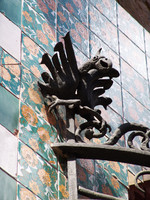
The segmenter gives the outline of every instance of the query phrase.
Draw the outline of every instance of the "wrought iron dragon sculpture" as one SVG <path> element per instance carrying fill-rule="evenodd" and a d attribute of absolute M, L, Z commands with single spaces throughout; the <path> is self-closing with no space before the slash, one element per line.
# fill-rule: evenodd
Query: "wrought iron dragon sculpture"
<path fill-rule="evenodd" d="M 43 96 L 48 103 L 49 101 L 49 112 L 53 109 L 58 105 L 65 105 L 68 110 L 75 114 L 78 114 L 87 121 L 83 123 L 75 130 L 75 136 L 76 142 L 83 142 L 83 138 L 81 137 L 81 133 L 84 129 L 85 135 L 88 139 L 103 137 L 111 128 L 103 118 L 102 118 L 100 110 L 95 109 L 96 105 L 100 105 L 107 109 L 107 106 L 111 104 L 112 99 L 107 97 L 102 96 L 113 84 L 112 78 L 115 78 L 119 76 L 119 72 L 113 68 L 111 60 L 101 55 L 101 49 L 99 49 L 96 55 L 85 63 L 79 68 L 78 68 L 69 32 L 63 37 L 65 47 L 62 42 L 58 42 L 54 48 L 55 53 L 52 57 L 52 59 L 49 58 L 48 54 L 44 54 L 42 58 L 41 64 L 45 64 L 51 73 L 49 74 L 46 72 L 42 73 L 42 78 L 44 82 L 38 82 L 39 87 Z M 133 144 L 133 139 L 137 136 L 143 137 L 141 149 L 146 150 L 150 150 L 148 145 L 150 136 L 150 129 L 142 125 L 134 123 L 126 123 L 119 126 L 105 144 L 110 145 L 115 145 L 122 135 L 123 135 L 129 131 L 133 131 L 131 135 L 128 138 L 128 144 L 130 148 L 135 148 Z M 94 128 L 98 129 L 100 133 L 94 133 Z"/>
<path fill-rule="evenodd" d="M 62 42 L 58 42 L 54 48 L 55 53 L 50 60 L 48 54 L 43 54 L 41 64 L 45 64 L 51 73 L 44 72 L 41 75 L 44 82 L 38 82 L 39 87 L 42 94 L 48 107 L 48 113 L 57 106 L 60 105 L 65 105 L 67 113 L 71 113 L 73 120 L 76 114 L 80 115 L 81 117 L 85 119 L 85 122 L 81 124 L 76 129 L 74 134 L 75 142 L 84 142 L 81 132 L 83 131 L 85 137 L 89 139 L 102 137 L 106 135 L 108 131 L 111 131 L 111 128 L 103 118 L 102 118 L 100 110 L 95 108 L 96 106 L 101 105 L 106 109 L 111 103 L 113 99 L 106 97 L 102 96 L 105 92 L 107 90 L 112 86 L 113 82 L 112 78 L 115 78 L 119 76 L 119 72 L 113 68 L 111 60 L 101 55 L 101 49 L 99 49 L 96 55 L 85 63 L 79 68 L 78 67 L 69 33 L 69 31 L 63 38 L 64 42 L 64 46 Z M 131 131 L 128 137 L 127 143 L 130 148 L 136 149 L 133 143 L 134 138 L 138 136 L 142 137 L 140 149 L 149 152 L 150 130 L 149 128 L 140 124 L 132 123 L 124 123 L 119 126 L 114 132 L 111 136 L 103 145 L 113 145 L 117 143 L 120 138 L 128 132 Z M 150 173 L 150 171 L 139 172 L 135 178 L 135 184 L 142 192 L 146 192 L 141 189 L 137 183 L 137 179 L 144 174 Z M 98 129 L 98 133 L 94 132 L 94 128 Z M 150 155 L 148 153 L 148 159 Z"/>

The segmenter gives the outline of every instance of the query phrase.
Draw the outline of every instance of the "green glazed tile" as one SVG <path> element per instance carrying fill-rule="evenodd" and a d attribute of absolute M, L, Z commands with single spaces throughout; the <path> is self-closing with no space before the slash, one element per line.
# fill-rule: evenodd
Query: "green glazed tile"
<path fill-rule="evenodd" d="M 9 1 L 1 0 L 0 3 L 0 11 L 6 15 L 4 16 L 6 16 L 17 25 L 20 26 L 21 26 L 21 2 L 23 1 L 19 0 L 13 0 Z"/>
<path fill-rule="evenodd" d="M 10 91 L 16 96 L 19 98 L 20 92 L 20 75 L 18 73 L 20 73 L 20 66 L 18 65 L 5 65 L 5 68 L 3 65 L 1 69 L 2 71 L 2 85 Z M 19 75 L 19 79 L 18 76 Z"/>
<path fill-rule="evenodd" d="M 40 198 L 39 198 L 31 192 L 31 191 L 24 187 L 19 184 L 18 183 L 17 190 L 17 194 L 18 200 L 23 200 L 27 199 L 26 200 L 28 199 L 31 200 L 29 199 L 34 200 L 40 200 Z"/>
<path fill-rule="evenodd" d="M 36 10 L 36 12 L 44 18 L 48 19 L 47 20 L 50 24 L 51 25 L 54 27 L 56 26 L 56 4 L 57 4 L 56 0 L 52 0 L 48 1 L 42 0 L 38 1 L 40 0 L 26 0 L 26 1 L 30 6 Z"/>
<path fill-rule="evenodd" d="M 53 46 L 55 45 L 56 41 L 56 32 L 47 22 L 47 21 L 43 18 L 34 10 L 27 4 L 24 2 L 23 6 L 22 21 L 22 30 L 31 38 L 41 47 L 47 51 L 50 55 L 53 55 L 54 51 L 53 50 Z"/>
<path fill-rule="evenodd" d="M 13 130 L 18 128 L 19 111 L 19 100 L 13 95 L 4 88 L 0 86 L 0 123 L 10 131 L 13 132 L 15 131 Z"/>
<path fill-rule="evenodd" d="M 111 174 L 118 178 L 120 181 L 121 182 L 126 186 L 128 186 L 127 171 L 127 165 L 122 163 L 109 161 L 103 161 L 103 165 L 106 170 Z"/>
<path fill-rule="evenodd" d="M 68 184 L 66 176 L 64 176 L 60 171 L 58 174 L 59 177 L 58 178 L 59 182 L 58 187 L 59 199 L 69 199 Z"/>
<path fill-rule="evenodd" d="M 7 52 L 3 50 L 2 57 L 2 64 L 6 65 L 9 64 L 15 64 L 15 65 L 20 63 L 20 62 L 8 53 Z"/>
<path fill-rule="evenodd" d="M 48 120 L 46 115 L 45 108 L 44 100 L 42 95 L 39 89 L 38 84 L 39 79 L 33 75 L 30 71 L 23 67 L 22 66 L 22 70 L 21 81 L 22 79 L 21 86 L 21 100 L 32 108 L 37 114 L 41 116 L 47 120 Z"/>
<path fill-rule="evenodd" d="M 120 183 L 116 177 L 112 176 L 112 174 L 111 174 L 98 164 L 96 162 L 95 169 L 95 180 L 94 185 L 96 185 L 96 191 L 98 192 L 102 192 L 102 193 L 111 195 L 115 197 L 120 197 L 124 199 L 128 199 L 128 192 L 127 187 L 126 187 Z"/>
<path fill-rule="evenodd" d="M 43 159 L 30 148 L 24 144 L 20 142 L 19 141 L 18 152 L 19 150 L 18 161 L 18 181 L 26 187 L 28 188 L 35 194 L 41 198 L 45 200 L 53 199 L 57 199 L 58 190 L 57 175 L 57 171 Z"/>
<path fill-rule="evenodd" d="M 27 36 L 24 34 L 22 34 L 22 56 L 21 60 L 23 65 L 27 68 L 38 78 L 42 80 L 41 76 L 42 72 L 46 72 L 45 71 L 49 72 L 49 71 L 45 65 L 40 64 L 41 60 L 42 60 L 42 56 L 45 52 L 32 40 Z"/>
<path fill-rule="evenodd" d="M 10 200 L 11 197 L 11 200 L 16 200 L 16 181 L 6 174 L 4 171 L 0 170 L 0 199 L 3 200 Z"/>
<path fill-rule="evenodd" d="M 2 77 L 2 85 L 10 91 L 16 96 L 19 97 L 20 93 L 20 67 L 19 62 L 6 52 L 4 51 L 3 50 L 2 65 L 3 65 L 1 69 Z"/>
<path fill-rule="evenodd" d="M 25 143 L 47 160 L 50 164 L 56 167 L 57 167 L 57 159 L 51 147 L 51 142 L 52 144 L 55 140 L 57 136 L 55 129 L 46 122 L 42 117 L 38 116 L 37 115 L 30 107 L 22 103 L 21 102 L 20 109 L 20 123 L 19 138 Z"/>
<path fill-rule="evenodd" d="M 2 80 L 2 70 L 1 67 L 2 69 L 1 63 L 2 65 L 2 57 L 3 51 L 1 47 L 0 48 L 0 84 Z"/>
<path fill-rule="evenodd" d="M 0 83 L 1 85 L 2 77 L 2 66 L 0 64 Z"/>

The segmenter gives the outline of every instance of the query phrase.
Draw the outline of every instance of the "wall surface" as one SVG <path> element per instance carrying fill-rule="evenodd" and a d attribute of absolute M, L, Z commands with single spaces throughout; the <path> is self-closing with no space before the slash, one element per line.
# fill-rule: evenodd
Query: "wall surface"
<path fill-rule="evenodd" d="M 122 0 L 117 0 L 118 3 L 130 13 L 130 15 L 134 17 L 146 30 L 150 32 L 150 24 L 149 20 L 150 16 L 150 1 L 148 0 L 134 0 L 130 1 Z"/>
<path fill-rule="evenodd" d="M 113 131 L 122 123 L 127 121 L 141 123 L 150 127 L 150 103 L 149 99 L 150 91 L 149 85 L 150 73 L 150 34 L 134 19 L 114 0 L 37 0 L 15 0 L 7 1 L 1 0 L 0 5 L 0 105 L 0 199 L 3 200 L 23 200 L 28 199 L 33 200 L 64 199 L 68 199 L 67 179 L 66 174 L 66 164 L 60 157 L 59 162 L 51 147 L 51 143 L 62 140 L 60 136 L 65 130 L 65 117 L 62 106 L 57 114 L 53 112 L 47 116 L 43 98 L 38 88 L 37 81 L 41 80 L 41 72 L 48 71 L 45 65 L 40 65 L 41 57 L 46 51 L 51 57 L 53 54 L 53 48 L 57 41 L 69 31 L 70 31 L 78 64 L 79 67 L 92 56 L 102 47 L 102 54 L 111 59 L 114 67 L 120 72 L 120 77 L 114 80 L 113 86 L 106 92 L 106 96 L 110 96 L 113 101 L 107 111 L 100 107 L 102 115 L 111 126 Z M 77 163 L 78 184 L 90 189 L 107 194 L 128 199 L 128 191 L 129 185 L 133 184 L 133 178 L 137 172 L 144 169 L 140 166 L 134 166 L 116 162 L 79 159 Z M 103 143 L 113 133 L 109 133 L 105 138 L 92 140 L 97 144 Z M 118 145 L 126 146 L 126 138 L 122 137 Z M 76 127 L 80 123 L 82 119 L 76 115 Z M 140 140 L 136 139 L 135 143 L 138 146 Z"/>

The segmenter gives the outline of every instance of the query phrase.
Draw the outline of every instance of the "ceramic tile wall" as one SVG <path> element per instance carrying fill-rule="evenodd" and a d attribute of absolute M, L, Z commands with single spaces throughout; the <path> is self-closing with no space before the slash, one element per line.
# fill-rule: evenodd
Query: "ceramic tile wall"
<path fill-rule="evenodd" d="M 21 35 L 21 31 L 19 27 L 14 24 L 6 17 L 1 13 L 0 14 L 0 20 L 1 30 L 0 45 L 14 57 L 18 60 L 20 61 L 20 49 Z"/>
<path fill-rule="evenodd" d="M 53 142 L 61 140 L 61 135 L 65 133 L 65 116 L 63 107 L 56 113 L 47 114 L 43 98 L 38 89 L 37 83 L 41 78 L 41 72 L 48 71 L 45 65 L 39 65 L 42 56 L 46 51 L 51 57 L 53 54 L 53 48 L 57 41 L 69 31 L 73 42 L 79 68 L 85 61 L 96 53 L 98 49 L 102 47 L 102 54 L 112 60 L 114 66 L 120 73 L 120 77 L 116 78 L 111 89 L 106 92 L 106 96 L 111 97 L 113 101 L 107 111 L 100 107 L 102 115 L 111 126 L 112 130 L 104 139 L 93 139 L 93 142 L 99 144 L 105 141 L 121 123 L 128 121 L 133 122 L 142 123 L 150 127 L 149 121 L 150 111 L 150 103 L 149 99 L 150 91 L 149 85 L 150 73 L 150 50 L 149 46 L 150 34 L 140 25 L 114 0 L 50 0 L 16 0 L 6 2 L 3 0 L 0 3 L 0 23 L 1 27 L 0 38 L 0 125 L 0 146 L 2 150 L 0 156 L 6 158 L 0 164 L 0 179 L 7 183 L 1 186 L 0 199 L 3 199 L 3 195 L 11 195 L 14 200 L 35 199 L 68 199 L 68 186 L 66 172 L 66 163 L 60 157 L 59 162 L 50 146 Z M 134 175 L 143 168 L 139 166 L 127 165 L 122 163 L 97 160 L 83 160 L 81 159 L 77 161 L 78 184 L 90 189 L 123 198 L 128 200 L 128 174 Z M 127 136 L 122 138 L 117 145 L 125 146 Z M 76 127 L 83 120 L 78 116 L 76 116 Z M 138 146 L 140 141 L 137 138 L 136 145 Z M 6 194 L 8 186 L 11 192 Z M 5 196 L 7 200 L 10 197 Z M 12 138 L 11 143 L 8 142 Z"/>

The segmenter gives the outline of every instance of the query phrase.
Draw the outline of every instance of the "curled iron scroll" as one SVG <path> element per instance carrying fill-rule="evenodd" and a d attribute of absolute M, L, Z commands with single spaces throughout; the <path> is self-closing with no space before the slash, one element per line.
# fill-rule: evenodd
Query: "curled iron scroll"
<path fill-rule="evenodd" d="M 144 191 L 138 184 L 138 181 L 139 177 L 143 175 L 150 174 L 150 170 L 146 170 L 144 171 L 140 171 L 140 172 L 136 174 L 134 181 L 135 185 L 138 189 L 144 193 L 145 193 L 145 189 Z"/>
<path fill-rule="evenodd" d="M 124 123 L 117 128 L 112 135 L 105 144 L 109 145 L 113 145 L 117 143 L 120 138 L 127 133 L 131 131 L 132 131 L 128 137 L 127 142 L 129 147 L 132 148 L 136 148 L 133 143 L 134 138 L 138 136 L 140 136 L 142 137 L 141 146 L 140 145 L 141 150 L 150 151 L 149 147 L 150 135 L 150 129 L 147 127 L 141 124 L 133 123 Z"/>

